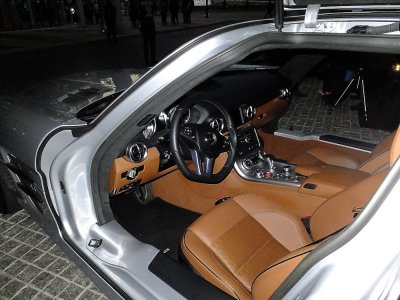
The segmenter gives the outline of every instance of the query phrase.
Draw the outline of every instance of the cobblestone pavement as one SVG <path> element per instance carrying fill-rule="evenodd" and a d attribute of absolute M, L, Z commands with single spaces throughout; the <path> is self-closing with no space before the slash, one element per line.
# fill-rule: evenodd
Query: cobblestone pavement
<path fill-rule="evenodd" d="M 42 300 L 49 299 L 107 299 L 78 267 L 68 260 L 65 255 L 41 229 L 33 219 L 23 210 L 13 214 L 0 215 L 0 299 L 19 299 L 23 300 L 32 299 Z"/>
<path fill-rule="evenodd" d="M 359 100 L 352 98 L 344 100 L 332 113 L 329 113 L 330 105 L 321 100 L 322 81 L 315 78 L 307 78 L 300 86 L 297 92 L 294 93 L 290 107 L 286 114 L 280 119 L 278 127 L 284 129 L 302 132 L 306 134 L 330 134 L 347 138 L 355 139 L 377 144 L 389 133 L 383 130 L 370 129 L 361 127 L 359 122 L 358 111 L 349 109 L 351 105 L 359 104 Z"/>

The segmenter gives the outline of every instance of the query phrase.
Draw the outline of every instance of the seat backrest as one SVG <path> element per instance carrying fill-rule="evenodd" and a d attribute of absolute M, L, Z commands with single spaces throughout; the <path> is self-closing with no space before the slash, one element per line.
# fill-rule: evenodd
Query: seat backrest
<path fill-rule="evenodd" d="M 283 282 L 288 276 L 307 255 L 314 249 L 318 246 L 318 244 L 314 244 L 299 249 L 292 252 L 278 260 L 278 261 L 269 267 L 257 277 L 253 283 L 251 291 L 252 295 L 252 299 L 257 300 L 262 300 L 269 299 L 275 291 Z"/>
<path fill-rule="evenodd" d="M 324 238 L 344 227 L 352 222 L 359 210 L 363 208 L 381 183 L 389 171 L 388 168 L 370 176 L 326 201 L 316 210 L 311 218 L 311 229 L 314 240 L 319 240 Z M 306 256 L 320 244 L 316 243 L 293 251 L 280 259 L 264 271 L 254 280 L 251 291 L 253 300 L 269 299 L 277 289 Z M 400 130 L 391 135 L 390 166 L 391 168 L 400 155 Z"/>
<path fill-rule="evenodd" d="M 388 135 L 375 147 L 371 153 L 370 158 L 359 166 L 358 170 L 372 174 L 380 170 L 384 167 L 389 165 L 390 156 L 390 152 L 393 142 L 395 136 L 398 130 L 393 132 Z"/>
<path fill-rule="evenodd" d="M 325 237 L 351 223 L 359 211 L 359 210 L 363 208 L 381 183 L 389 171 L 389 169 L 384 170 L 372 175 L 337 194 L 327 200 L 322 204 L 317 209 L 313 214 L 310 220 L 310 226 L 312 235 L 314 240 L 318 240 Z"/>
<path fill-rule="evenodd" d="M 392 167 L 400 155 L 400 125 L 398 130 L 397 128 L 397 131 L 393 141 L 392 144 L 390 156 L 390 167 Z"/>

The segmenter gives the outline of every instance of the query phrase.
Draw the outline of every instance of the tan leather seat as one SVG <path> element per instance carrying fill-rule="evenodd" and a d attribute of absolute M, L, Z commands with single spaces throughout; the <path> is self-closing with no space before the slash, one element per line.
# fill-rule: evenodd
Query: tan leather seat
<path fill-rule="evenodd" d="M 260 196 L 251 194 L 243 194 L 235 197 L 215 207 L 195 221 L 186 231 L 181 244 L 182 252 L 194 270 L 207 280 L 233 297 L 240 299 L 267 299 L 308 253 L 314 249 L 317 245 L 308 245 L 313 241 L 326 237 L 352 222 L 355 215 L 355 209 L 363 208 L 389 171 L 385 169 L 374 174 L 341 192 L 326 201 L 315 211 L 311 217 L 310 223 L 312 238 L 308 235 L 301 221 L 295 216 L 287 212 L 279 205 Z M 400 153 L 400 131 L 398 131 L 391 153 L 390 161 L 392 165 Z"/>
<path fill-rule="evenodd" d="M 389 163 L 390 150 L 396 131 L 384 137 L 384 139 L 373 150 L 367 160 L 361 161 L 356 157 L 352 156 L 347 153 L 340 151 L 340 148 L 334 149 L 319 147 L 314 147 L 294 157 L 290 162 L 297 165 L 306 165 L 319 166 L 327 164 L 354 169 L 358 169 L 365 172 L 371 173 L 371 174 L 377 171 Z"/>

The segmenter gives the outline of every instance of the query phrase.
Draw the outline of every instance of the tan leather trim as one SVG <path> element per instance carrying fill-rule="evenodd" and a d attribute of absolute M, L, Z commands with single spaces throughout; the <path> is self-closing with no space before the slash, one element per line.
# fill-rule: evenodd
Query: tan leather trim
<path fill-rule="evenodd" d="M 250 293 L 242 287 L 241 288 L 240 298 L 239 296 L 229 282 L 235 281 L 234 285 L 237 285 L 236 279 L 234 279 L 232 275 L 227 273 L 224 269 L 218 267 L 218 271 L 223 272 L 228 278 L 228 280 L 225 280 L 219 276 L 203 263 L 190 249 L 187 245 L 186 240 L 187 230 L 182 240 L 181 247 L 183 253 L 185 257 L 193 268 L 206 280 L 215 286 L 224 291 L 236 299 L 251 299 Z M 194 247 L 199 248 L 199 243 L 201 248 L 206 248 L 205 246 L 198 238 L 194 237 L 192 241 Z M 212 255 L 211 251 L 208 255 Z"/>
<path fill-rule="evenodd" d="M 365 161 L 370 158 L 370 153 L 365 152 L 350 148 L 340 146 L 319 141 L 310 140 L 306 141 L 300 141 L 283 137 L 272 135 L 259 130 L 258 132 L 260 136 L 264 141 L 264 149 L 267 153 L 271 153 L 277 158 L 285 160 L 290 161 L 296 156 L 306 152 L 308 150 L 315 147 L 338 150 L 343 153 L 352 157 L 361 162 Z"/>
<path fill-rule="evenodd" d="M 348 155 L 347 153 L 343 152 L 339 149 L 332 149 L 319 147 L 315 147 L 308 150 L 307 149 L 307 153 L 313 156 L 319 160 L 326 164 L 344 167 L 352 169 L 356 169 L 362 163 L 356 158 Z M 295 161 L 295 159 L 292 160 Z"/>
<path fill-rule="evenodd" d="M 394 131 L 386 136 L 373 150 L 371 153 L 371 158 L 372 158 L 378 155 L 391 149 L 396 133 L 396 131 Z"/>
<path fill-rule="evenodd" d="M 312 196 L 298 193 L 297 188 L 278 185 L 253 182 L 242 179 L 234 170 L 228 176 L 224 181 L 218 184 L 206 184 L 193 182 L 186 179 L 179 170 L 177 170 L 153 182 L 152 185 L 154 195 L 161 198 L 170 203 L 187 209 L 201 213 L 205 213 L 214 206 L 216 201 L 221 198 L 230 197 L 245 193 L 251 193 L 259 195 L 269 200 L 282 206 L 288 212 L 300 217 L 312 214 L 318 206 L 324 202 L 326 198 Z M 178 188 L 170 188 L 172 187 L 180 187 Z"/>
<path fill-rule="evenodd" d="M 393 166 L 396 161 L 400 155 L 400 126 L 399 129 L 398 128 L 394 138 L 391 150 L 390 157 L 390 166 Z"/>
<path fill-rule="evenodd" d="M 267 229 L 269 233 L 287 249 L 293 251 L 306 245 L 312 242 L 300 219 L 286 212 L 283 207 L 260 196 L 255 194 L 243 194 L 232 198 L 236 202 L 249 214 L 265 228 Z"/>
<path fill-rule="evenodd" d="M 322 204 L 314 213 L 311 218 L 310 223 L 311 230 L 314 240 L 318 240 L 329 235 L 330 234 L 351 223 L 354 218 L 354 214 L 353 209 L 357 207 L 364 207 L 372 196 L 387 174 L 389 170 L 385 170 L 370 176 L 354 185 L 339 193 Z"/>
<path fill-rule="evenodd" d="M 357 170 L 349 169 L 347 168 L 327 165 L 319 168 L 320 173 L 313 173 L 304 181 L 302 185 L 299 189 L 299 193 L 307 194 L 316 196 L 320 197 L 329 198 L 335 194 L 342 191 L 347 188 L 364 179 L 371 174 Z M 312 184 L 316 185 L 316 189 L 307 189 L 303 187 L 307 184 Z"/>
<path fill-rule="evenodd" d="M 312 174 L 317 173 L 323 172 L 325 165 L 320 166 L 310 165 L 306 164 L 308 165 L 296 165 L 296 172 L 303 175 L 307 176 L 311 176 Z"/>
<path fill-rule="evenodd" d="M 294 239 L 299 242 L 291 242 L 293 247 L 302 247 L 311 241 L 299 220 L 283 211 L 281 207 L 256 195 L 240 195 L 215 207 L 195 221 L 186 232 L 182 244 L 183 253 L 190 263 L 204 278 L 231 295 L 237 295 L 240 299 L 249 298 L 249 293 L 254 280 L 269 266 L 273 265 L 290 252 L 282 243 L 288 243 L 287 240 Z M 256 218 L 263 214 L 266 218 Z M 273 219 L 278 214 L 281 218 Z"/>
<path fill-rule="evenodd" d="M 269 299 L 277 289 L 290 274 L 300 263 L 317 245 L 312 245 L 290 253 L 286 256 L 282 258 L 276 263 L 258 276 L 254 282 L 252 288 L 252 299 L 257 300 L 262 300 Z"/>
<path fill-rule="evenodd" d="M 143 162 L 139 163 L 134 163 L 125 159 L 122 157 L 117 158 L 113 163 L 109 173 L 109 192 L 111 192 L 114 188 L 118 193 L 123 186 L 130 184 L 136 181 L 141 180 L 141 185 L 155 179 L 156 178 L 173 171 L 176 170 L 176 166 L 170 168 L 161 172 L 158 172 L 160 158 L 157 148 L 153 147 L 148 149 L 148 153 L 146 158 Z M 145 168 L 132 180 L 129 180 L 125 178 L 121 178 L 121 174 L 133 168 L 136 168 L 142 166 Z"/>
<path fill-rule="evenodd" d="M 257 110 L 256 116 L 253 120 L 249 121 L 257 128 L 259 128 L 265 125 L 269 122 L 283 115 L 284 113 L 287 109 L 289 105 L 288 101 L 278 97 L 268 102 L 258 107 L 257 106 L 256 112 Z"/>
<path fill-rule="evenodd" d="M 390 149 L 389 149 L 385 151 L 364 162 L 358 169 L 358 170 L 372 174 L 376 172 L 382 168 L 382 167 L 387 166 L 389 165 L 390 157 Z"/>

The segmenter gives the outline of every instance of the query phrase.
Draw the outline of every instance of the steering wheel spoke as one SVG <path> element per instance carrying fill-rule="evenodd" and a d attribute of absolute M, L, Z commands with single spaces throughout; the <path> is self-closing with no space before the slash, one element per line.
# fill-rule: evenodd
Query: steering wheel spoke
<path fill-rule="evenodd" d="M 201 157 L 199 152 L 195 150 L 190 150 L 191 155 L 192 159 L 193 162 L 195 167 L 195 171 L 197 175 L 202 175 L 202 162 Z"/>
<path fill-rule="evenodd" d="M 215 158 L 210 158 L 206 157 L 204 160 L 204 174 L 207 175 L 212 175 L 213 173 L 214 166 L 215 162 Z"/>
<path fill-rule="evenodd" d="M 190 150 L 191 155 L 194 166 L 195 168 L 196 175 L 209 176 L 213 174 L 213 172 L 215 162 L 215 158 L 203 157 L 202 156 L 200 152 L 196 150 Z"/>

